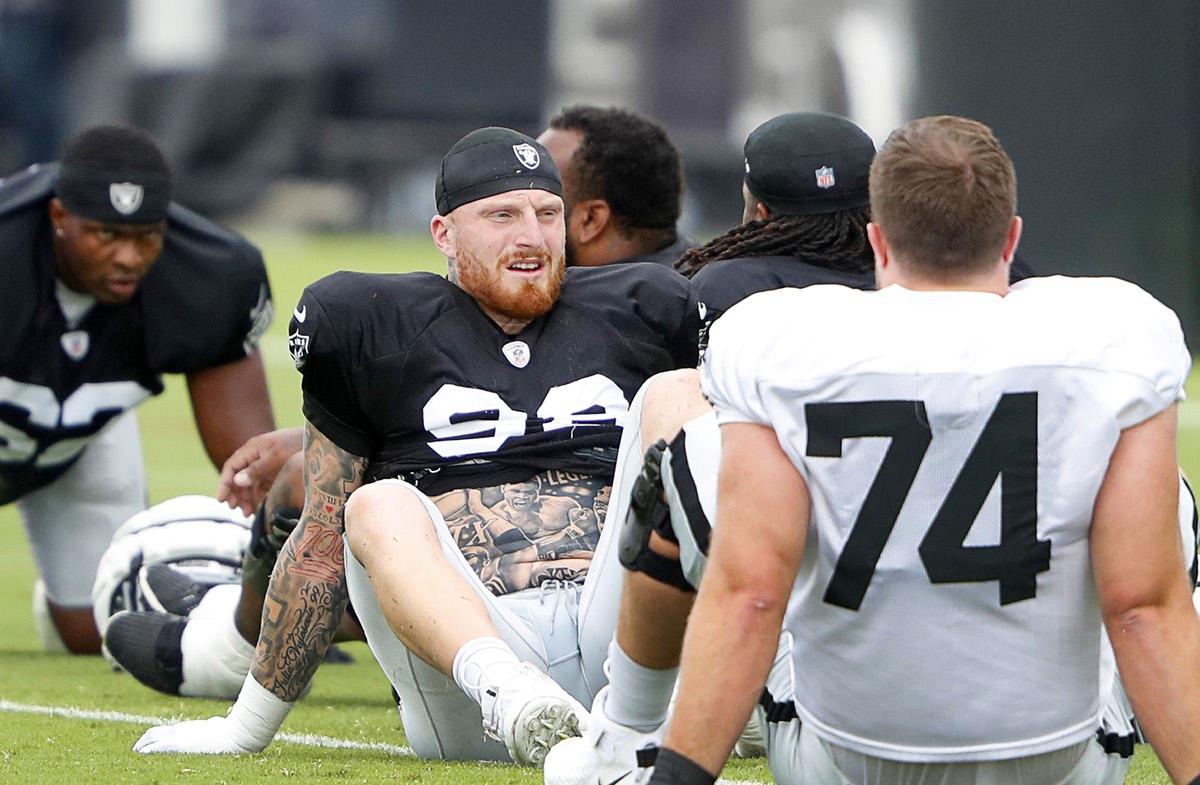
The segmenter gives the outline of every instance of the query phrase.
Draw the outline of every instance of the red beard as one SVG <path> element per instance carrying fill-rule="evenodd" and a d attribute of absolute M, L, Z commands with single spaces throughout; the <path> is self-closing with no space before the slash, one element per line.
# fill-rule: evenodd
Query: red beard
<path fill-rule="evenodd" d="M 559 296 L 565 267 L 563 258 L 553 260 L 548 253 L 510 253 L 493 266 L 486 265 L 479 258 L 459 247 L 456 256 L 458 274 L 460 286 L 486 309 L 510 318 L 522 321 L 529 321 L 549 311 Z M 537 256 L 546 266 L 546 275 L 535 281 L 522 281 L 505 278 L 503 270 L 512 260 Z"/>

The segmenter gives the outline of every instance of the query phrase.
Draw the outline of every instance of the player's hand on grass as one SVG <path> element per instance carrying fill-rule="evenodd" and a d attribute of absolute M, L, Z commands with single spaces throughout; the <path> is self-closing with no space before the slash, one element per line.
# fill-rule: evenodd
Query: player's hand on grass
<path fill-rule="evenodd" d="M 259 753 L 270 744 L 294 703 L 283 701 L 257 682 L 253 674 L 248 674 L 237 699 L 226 716 L 149 728 L 134 745 L 134 751 L 143 754 L 172 753 L 219 754 Z"/>
<path fill-rule="evenodd" d="M 231 455 L 222 467 L 217 492 L 218 499 L 240 509 L 246 515 L 254 514 L 265 498 L 269 489 L 286 461 L 303 448 L 303 428 L 290 428 L 276 430 L 251 438 Z"/>
<path fill-rule="evenodd" d="M 235 754 L 260 752 L 267 746 L 255 739 L 227 717 L 214 717 L 204 720 L 187 721 L 176 724 L 149 728 L 134 745 L 133 751 L 144 754 L 173 753 L 212 754 Z"/>

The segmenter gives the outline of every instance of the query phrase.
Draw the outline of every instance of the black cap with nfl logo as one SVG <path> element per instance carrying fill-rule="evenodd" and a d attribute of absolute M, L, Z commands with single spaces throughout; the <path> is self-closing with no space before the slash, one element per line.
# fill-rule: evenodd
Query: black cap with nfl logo
<path fill-rule="evenodd" d="M 562 196 L 562 181 L 558 168 L 545 148 L 534 139 L 511 129 L 500 127 L 487 127 L 473 131 L 453 145 L 443 159 L 438 174 L 435 190 L 438 214 L 445 216 L 462 205 L 508 191 L 530 189 L 544 190 Z"/>
<path fill-rule="evenodd" d="M 874 141 L 858 125 L 843 117 L 825 112 L 796 112 L 779 116 L 765 122 L 750 134 L 744 146 L 745 164 L 745 183 L 751 194 L 774 214 L 800 215 L 839 212 L 869 205 L 868 173 L 875 153 Z"/>
<path fill-rule="evenodd" d="M 104 223 L 149 224 L 165 220 L 171 197 L 171 174 L 165 157 L 149 133 L 137 127 L 119 124 L 102 124 L 85 128 L 66 143 L 60 158 L 60 168 L 55 193 L 71 213 L 83 219 Z"/>

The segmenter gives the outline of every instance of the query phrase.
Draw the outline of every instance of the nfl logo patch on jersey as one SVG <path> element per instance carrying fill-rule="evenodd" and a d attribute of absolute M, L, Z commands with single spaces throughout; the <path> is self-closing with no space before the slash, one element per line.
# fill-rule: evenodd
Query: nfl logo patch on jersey
<path fill-rule="evenodd" d="M 517 368 L 522 368 L 526 367 L 530 359 L 530 348 L 524 341 L 512 341 L 501 348 L 504 355 L 513 366 Z"/>
<path fill-rule="evenodd" d="M 90 345 L 90 338 L 87 332 L 80 330 L 75 330 L 63 334 L 60 339 L 60 343 L 67 356 L 73 360 L 77 361 L 82 359 L 88 352 Z"/>
<path fill-rule="evenodd" d="M 816 182 L 817 186 L 821 188 L 830 188 L 834 186 L 835 182 L 834 171 L 831 167 L 826 166 L 815 170 Z"/>
<path fill-rule="evenodd" d="M 109 190 L 110 202 L 115 210 L 122 215 L 131 215 L 137 211 L 142 203 L 144 194 L 143 186 L 127 182 L 123 183 L 111 183 Z"/>
<path fill-rule="evenodd" d="M 525 167 L 529 169 L 535 169 L 539 167 L 540 163 L 540 156 L 537 150 L 527 143 L 522 143 L 517 145 L 513 145 L 513 150 L 519 162 Z"/>

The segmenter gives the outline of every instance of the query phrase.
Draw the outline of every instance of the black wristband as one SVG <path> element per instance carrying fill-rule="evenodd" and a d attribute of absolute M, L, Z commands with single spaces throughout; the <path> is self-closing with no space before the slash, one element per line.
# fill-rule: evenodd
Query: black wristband
<path fill-rule="evenodd" d="M 660 748 L 658 752 L 653 773 L 648 785 L 714 785 L 717 777 L 686 756 L 666 748 Z"/>
<path fill-rule="evenodd" d="M 1200 785 L 1200 775 L 1198 775 L 1190 781 L 1189 785 Z"/>

